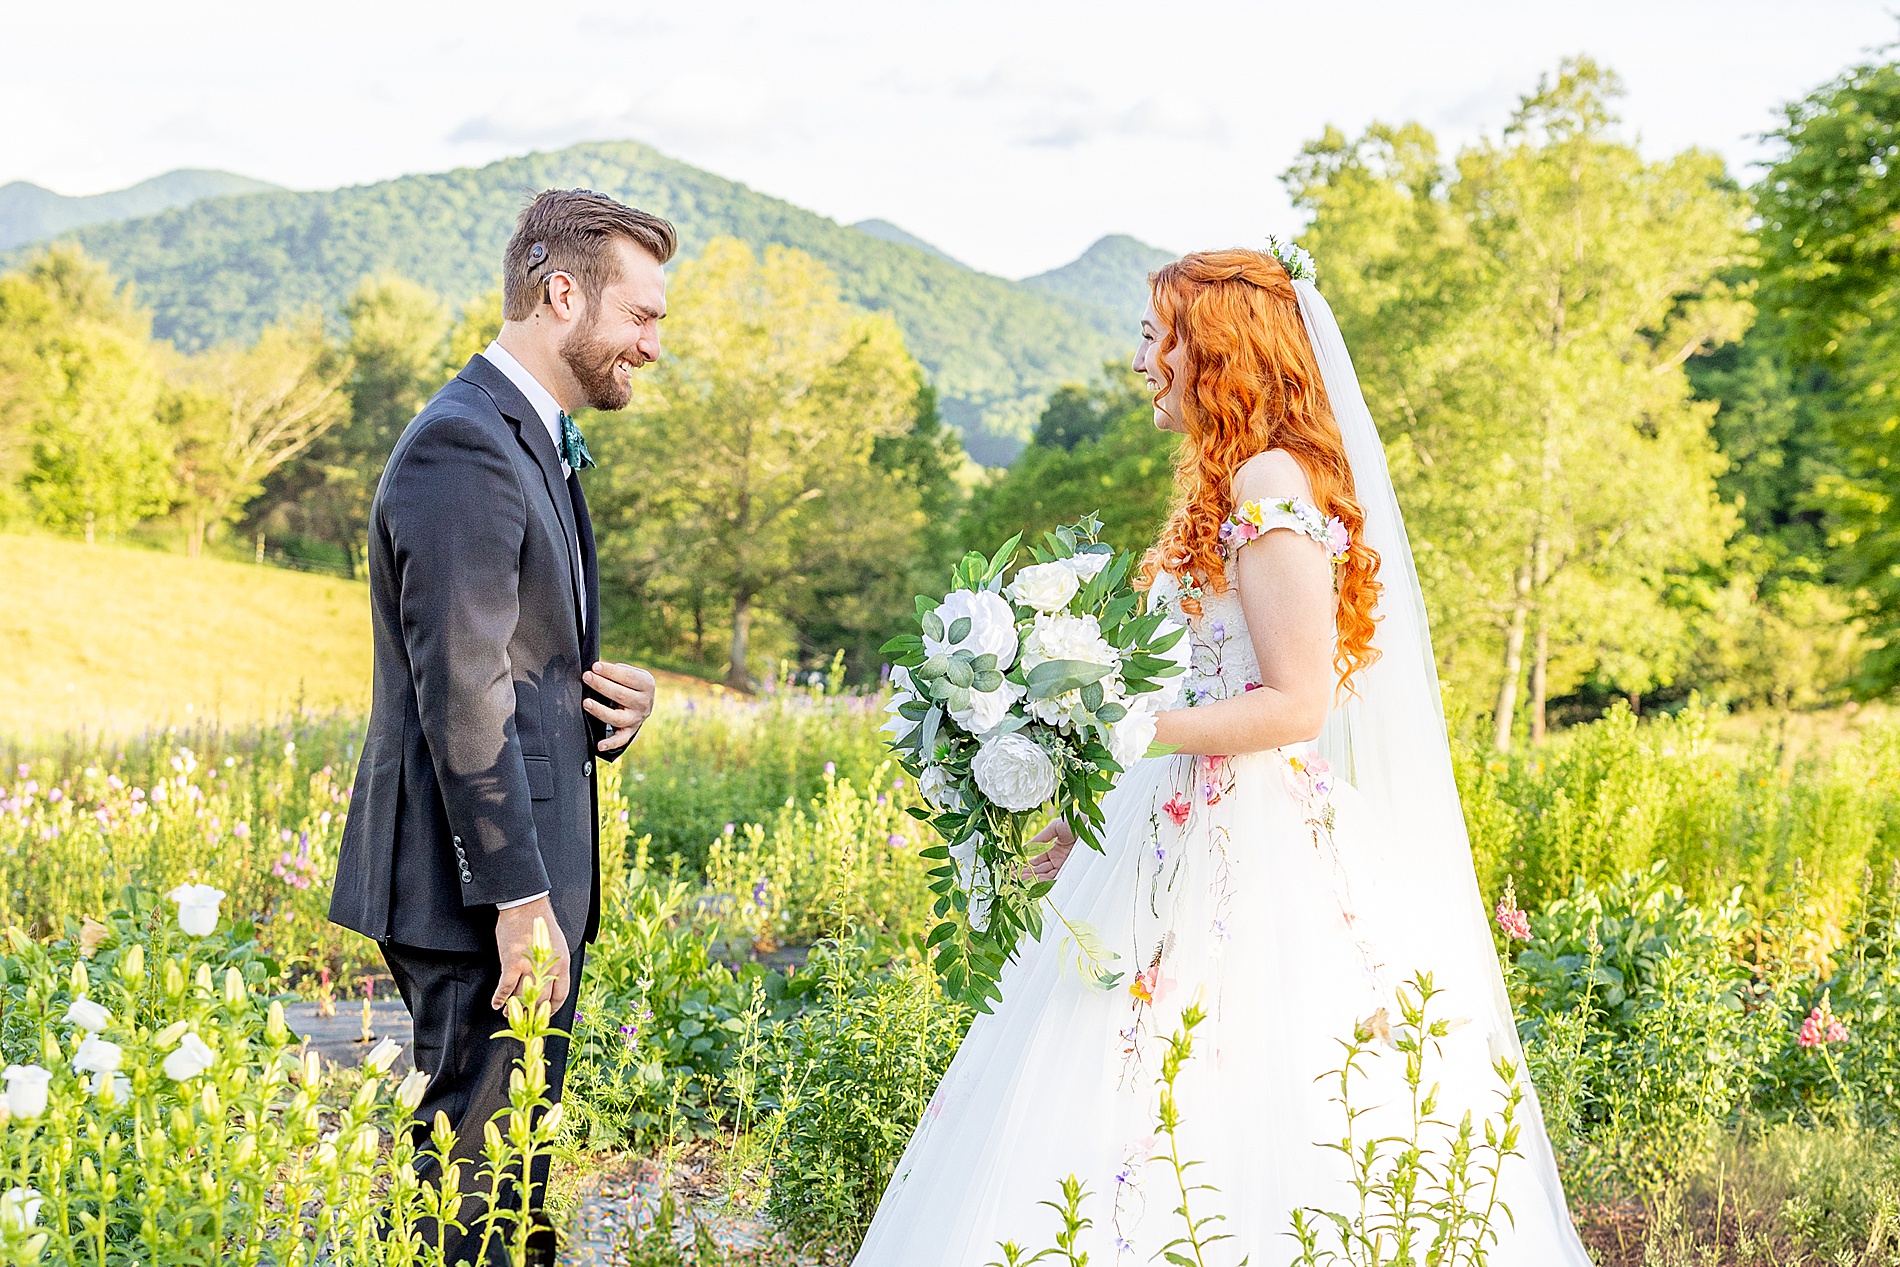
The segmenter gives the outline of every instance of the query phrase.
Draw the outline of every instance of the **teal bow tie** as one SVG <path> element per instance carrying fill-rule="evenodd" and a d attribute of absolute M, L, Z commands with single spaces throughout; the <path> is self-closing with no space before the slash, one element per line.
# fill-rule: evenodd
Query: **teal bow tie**
<path fill-rule="evenodd" d="M 574 471 L 591 468 L 596 465 L 587 448 L 583 435 L 571 417 L 563 410 L 559 413 L 560 431 L 560 447 L 562 460 Z"/>

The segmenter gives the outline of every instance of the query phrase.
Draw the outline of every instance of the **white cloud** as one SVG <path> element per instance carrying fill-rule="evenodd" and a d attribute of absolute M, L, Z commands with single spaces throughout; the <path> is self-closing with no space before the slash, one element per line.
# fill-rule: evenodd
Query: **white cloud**
<path fill-rule="evenodd" d="M 1438 132 L 1445 151 L 1500 128 L 1517 99 L 1564 55 L 1586 50 L 1620 71 L 1631 89 L 1622 114 L 1651 154 L 1702 144 L 1743 165 L 1758 157 L 1777 104 L 1818 84 L 1897 31 L 1883 0 L 1804 0 L 1800 21 L 1787 21 L 1786 0 L 1601 0 L 1590 6 L 1527 6 L 1516 0 L 1429 5 L 1383 0 L 1327 6 L 1289 0 L 1189 0 L 1163 7 L 1135 0 L 819 0 L 796 6 L 762 0 L 591 0 L 531 10 L 500 0 L 339 0 L 327 6 L 257 6 L 242 0 L 190 0 L 158 7 L 121 0 L 19 0 L 7 14 L 12 48 L 85 47 L 84 59 L 14 58 L 0 84 L 0 180 L 29 179 L 74 194 L 118 187 L 177 166 L 218 166 L 299 188 L 322 188 L 468 164 L 584 139 L 631 138 L 838 219 L 887 218 L 979 267 L 1018 276 L 1061 264 L 1106 232 L 1125 232 L 1178 249 L 1251 240 L 1297 226 L 1277 175 L 1328 122 L 1354 133 L 1373 119 L 1418 119 Z"/>

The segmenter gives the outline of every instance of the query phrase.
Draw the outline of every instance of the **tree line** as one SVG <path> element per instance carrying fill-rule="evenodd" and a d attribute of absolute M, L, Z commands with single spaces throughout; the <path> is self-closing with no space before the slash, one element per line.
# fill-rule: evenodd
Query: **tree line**
<path fill-rule="evenodd" d="M 1616 76 L 1583 58 L 1541 81 L 1500 133 L 1447 157 L 1421 126 L 1375 124 L 1353 139 L 1328 129 L 1285 174 L 1387 445 L 1433 614 L 1435 643 L 1452 708 L 1504 747 L 1624 697 L 1640 710 L 1701 693 L 1740 704 L 1803 706 L 1891 691 L 1900 679 L 1900 431 L 1894 404 L 1900 72 L 1891 61 L 1856 67 L 1787 108 L 1774 164 L 1751 189 L 1701 150 L 1647 160 L 1618 128 Z M 590 478 L 611 631 L 631 651 L 742 685 L 781 660 L 812 668 L 841 651 L 861 679 L 878 672 L 876 648 L 961 551 L 1100 511 L 1117 545 L 1143 546 L 1168 510 L 1174 438 L 1153 428 L 1144 389 L 1121 365 L 1049 396 L 1030 445 L 1006 472 L 970 464 L 892 320 L 855 306 L 825 264 L 798 250 L 721 238 L 675 270 L 666 352 L 624 412 L 581 419 L 602 465 Z M 498 329 L 498 293 L 455 313 L 423 287 L 395 275 L 365 278 L 327 328 L 320 312 L 272 325 L 253 343 L 184 355 L 153 339 L 134 295 L 70 247 L 0 278 L 0 516 L 60 532 L 168 537 L 194 553 L 264 533 L 301 551 L 359 567 L 370 499 L 393 441 L 420 404 Z"/>

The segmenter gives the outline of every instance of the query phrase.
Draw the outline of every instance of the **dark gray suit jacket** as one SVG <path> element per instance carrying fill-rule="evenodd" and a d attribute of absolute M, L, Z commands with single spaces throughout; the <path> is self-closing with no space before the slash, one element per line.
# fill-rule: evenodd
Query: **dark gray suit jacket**
<path fill-rule="evenodd" d="M 373 938 L 434 951 L 493 951 L 496 904 L 546 891 L 569 942 L 592 940 L 599 918 L 598 821 L 594 763 L 603 728 L 582 710 L 582 670 L 598 658 L 599 607 L 592 531 L 578 483 L 564 480 L 556 447 L 532 406 L 497 367 L 478 355 L 409 424 L 394 448 L 372 505 L 368 552 L 374 659 L 372 710 L 338 859 L 330 919 Z M 578 542 L 586 593 L 576 594 L 574 551 Z"/>

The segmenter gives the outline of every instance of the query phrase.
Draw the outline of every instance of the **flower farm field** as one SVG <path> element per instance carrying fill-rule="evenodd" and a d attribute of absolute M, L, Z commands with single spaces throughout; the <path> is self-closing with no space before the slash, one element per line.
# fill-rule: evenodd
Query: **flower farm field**
<path fill-rule="evenodd" d="M 1728 722 L 1694 713 L 1642 723 L 1621 712 L 1511 758 L 1461 749 L 1460 774 L 1487 900 L 1512 892 L 1528 912 L 1526 941 L 1500 935 L 1531 1064 L 1579 1218 L 1601 1260 L 1622 1264 L 1900 1263 L 1900 726 L 1871 723 L 1812 756 L 1726 737 Z M 6 1000 L 0 1047 L 7 1065 L 45 1070 L 43 1108 L 31 1072 L 9 1080 L 0 1184 L 43 1194 L 29 1222 L 0 1200 L 0 1258 L 63 1262 L 258 1261 L 418 1262 L 364 1233 L 378 1210 L 424 1214 L 427 1196 L 403 1186 L 391 1132 L 406 1094 L 391 1075 L 326 1070 L 296 1059 L 272 1001 L 331 989 L 347 1000 L 378 965 L 372 946 L 322 920 L 361 719 L 308 712 L 247 729 L 155 732 L 128 741 L 53 734 L 11 743 L 0 771 L 0 971 Z M 641 1160 L 644 1176 L 696 1176 L 677 1196 L 680 1227 L 690 1227 L 688 1195 L 715 1192 L 779 1230 L 764 1249 L 674 1248 L 651 1234 L 622 1247 L 630 1264 L 791 1263 L 796 1253 L 847 1255 L 969 1015 L 946 997 L 918 951 L 933 897 L 909 787 L 877 735 L 881 700 L 812 690 L 741 700 L 674 696 L 602 785 L 607 921 L 588 962 L 566 1108 L 554 1132 L 505 1131 L 503 1150 L 562 1149 L 580 1170 Z M 195 937 L 166 893 L 187 882 L 225 893 L 216 931 Z M 160 1122 L 170 1151 L 139 1156 L 129 1141 Z M 303 1193 L 305 1220 L 285 1220 L 284 1201 Z"/>

